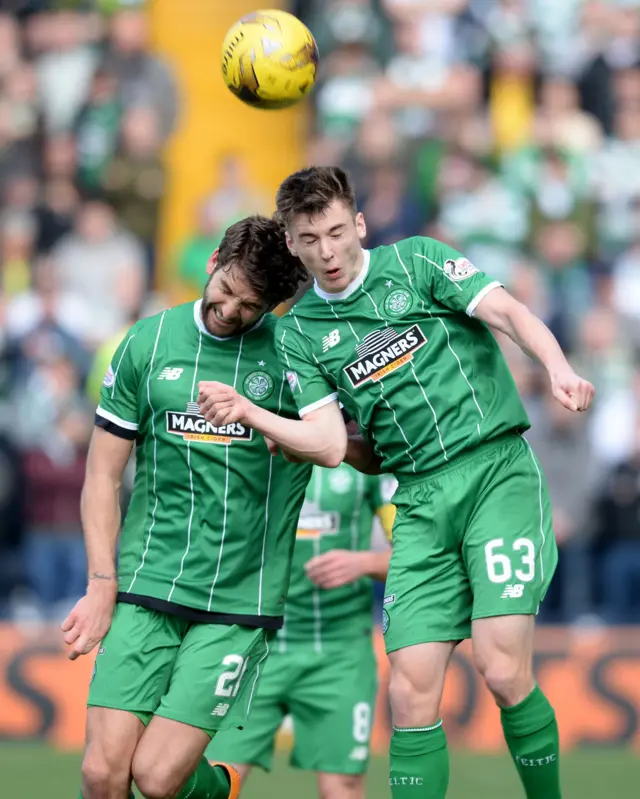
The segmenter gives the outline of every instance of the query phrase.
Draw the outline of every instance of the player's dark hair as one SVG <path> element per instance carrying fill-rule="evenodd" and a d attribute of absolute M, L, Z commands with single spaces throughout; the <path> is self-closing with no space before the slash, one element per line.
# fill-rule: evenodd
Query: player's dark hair
<path fill-rule="evenodd" d="M 268 307 L 272 308 L 289 299 L 295 294 L 300 283 L 308 279 L 308 275 L 300 260 L 288 250 L 282 225 L 273 219 L 258 215 L 254 215 L 243 219 L 230 226 L 226 231 L 219 247 L 218 260 L 218 268 L 227 269 L 234 265 L 239 265 L 251 287 L 265 302 Z"/>
<path fill-rule="evenodd" d="M 341 201 L 355 214 L 357 210 L 355 191 L 346 172 L 338 166 L 319 167 L 315 166 L 295 172 L 282 182 L 277 192 L 276 199 L 277 217 L 287 228 L 297 214 L 311 215 L 325 211 L 332 202 Z"/>

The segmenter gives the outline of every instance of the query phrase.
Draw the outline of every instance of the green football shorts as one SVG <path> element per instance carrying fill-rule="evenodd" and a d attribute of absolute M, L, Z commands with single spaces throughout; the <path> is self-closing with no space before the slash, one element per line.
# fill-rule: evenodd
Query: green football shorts
<path fill-rule="evenodd" d="M 146 725 L 156 715 L 194 726 L 212 735 L 219 729 L 244 724 L 275 632 L 241 626 L 195 623 L 164 613 L 125 603 L 117 603 L 111 629 L 99 646 L 88 698 L 88 705 L 118 709 L 135 713 Z"/>
<path fill-rule="evenodd" d="M 345 642 L 323 642 L 321 652 L 316 652 L 313 643 L 297 644 L 287 643 L 285 651 L 279 651 L 276 641 L 268 658 L 245 728 L 241 730 L 229 730 L 215 736 L 205 753 L 209 759 L 258 766 L 267 771 L 271 769 L 276 734 L 286 715 L 290 714 L 293 722 L 294 743 L 291 759 L 292 767 L 320 772 L 357 775 L 365 772 L 369 756 L 369 746 L 377 688 L 377 669 L 371 636 Z"/>
<path fill-rule="evenodd" d="M 551 508 L 546 482 L 537 458 L 524 437 L 514 434 L 501 437 L 457 459 L 426 479 L 401 483 L 392 500 L 397 509 L 393 532 L 393 551 L 386 585 L 383 612 L 383 628 L 387 652 L 424 642 L 457 641 L 471 637 L 471 620 L 504 615 L 536 614 L 554 573 L 558 555 L 552 527 Z"/>

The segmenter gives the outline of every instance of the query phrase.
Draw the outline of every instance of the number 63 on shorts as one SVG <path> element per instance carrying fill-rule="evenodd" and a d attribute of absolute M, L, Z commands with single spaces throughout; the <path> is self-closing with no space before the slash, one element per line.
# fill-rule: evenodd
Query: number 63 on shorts
<path fill-rule="evenodd" d="M 393 552 L 387 582 L 383 621 L 387 651 L 429 641 L 461 640 L 470 636 L 472 619 L 504 615 L 535 614 L 547 590 L 557 564 L 557 549 L 551 523 L 551 510 L 546 481 L 535 455 L 523 438 L 515 434 L 486 445 L 423 481 L 400 487 L 394 496 L 397 513 L 393 533 Z"/>

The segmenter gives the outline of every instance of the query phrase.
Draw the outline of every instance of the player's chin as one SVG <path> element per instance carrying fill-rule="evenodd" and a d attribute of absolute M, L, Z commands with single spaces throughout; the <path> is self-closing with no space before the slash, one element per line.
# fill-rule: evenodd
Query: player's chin
<path fill-rule="evenodd" d="M 216 316 L 214 312 L 212 311 L 207 320 L 207 327 L 210 333 L 219 338 L 229 337 L 237 334 L 241 326 L 237 323 L 226 324 L 221 322 Z"/>
<path fill-rule="evenodd" d="M 335 293 L 340 292 L 346 289 L 349 284 L 349 280 L 344 271 L 340 270 L 339 272 L 333 273 L 328 273 L 323 276 L 322 287 L 326 292 Z"/>

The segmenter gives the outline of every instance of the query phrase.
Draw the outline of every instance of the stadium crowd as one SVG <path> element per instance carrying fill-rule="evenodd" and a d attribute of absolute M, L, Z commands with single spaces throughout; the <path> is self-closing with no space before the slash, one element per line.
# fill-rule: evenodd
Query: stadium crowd
<path fill-rule="evenodd" d="M 353 175 L 367 222 L 369 248 L 419 233 L 447 241 L 497 278 L 548 323 L 582 375 L 597 385 L 597 401 L 589 415 L 572 415 L 553 402 L 536 366 L 504 341 L 505 352 L 534 425 L 528 435 L 546 471 L 554 507 L 554 523 L 563 558 L 540 618 L 557 623 L 600 619 L 606 623 L 640 621 L 640 547 L 640 3 L 628 0 L 300 0 L 290 6 L 311 27 L 323 56 L 312 105 L 313 126 L 307 153 L 309 163 L 340 163 Z M 58 616 L 84 589 L 85 572 L 79 514 L 79 494 L 97 394 L 111 352 L 129 322 L 167 302 L 154 291 L 154 244 L 165 180 L 161 151 L 179 119 L 179 91 L 169 65 L 147 52 L 144 13 L 131 7 L 104 18 L 94 12 L 44 9 L 56 3 L 29 2 L 24 13 L 0 15 L 0 614 L 12 618 Z M 263 187 L 253 185 L 242 160 L 232 154 L 220 164 L 214 193 L 202 200 L 191 236 L 175 255 L 175 283 L 197 294 L 204 278 L 200 266 L 232 220 L 273 206 Z"/>

